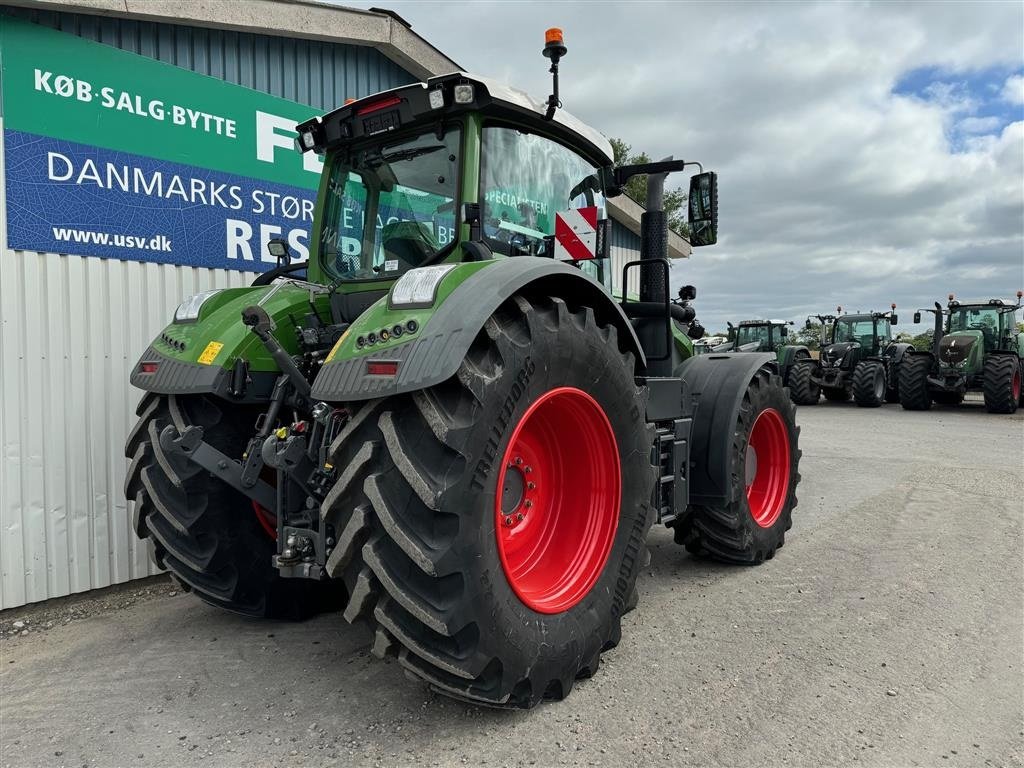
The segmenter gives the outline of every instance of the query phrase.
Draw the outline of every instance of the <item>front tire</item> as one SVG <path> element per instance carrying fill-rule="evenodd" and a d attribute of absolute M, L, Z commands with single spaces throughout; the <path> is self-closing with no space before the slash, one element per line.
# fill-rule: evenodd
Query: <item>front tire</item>
<path fill-rule="evenodd" d="M 815 363 L 810 360 L 797 360 L 791 368 L 789 375 L 789 386 L 790 396 L 793 402 L 798 405 L 816 405 L 820 399 L 821 389 L 811 378 L 816 368 Z"/>
<path fill-rule="evenodd" d="M 634 356 L 620 347 L 615 327 L 598 323 L 590 307 L 569 307 L 560 299 L 512 297 L 489 318 L 453 379 L 425 390 L 369 403 L 356 413 L 332 446 L 333 465 L 345 468 L 323 503 L 322 517 L 340 533 L 326 567 L 350 586 L 352 597 L 344 613 L 346 620 L 367 619 L 376 630 L 375 654 L 395 654 L 408 672 L 448 696 L 494 706 L 529 708 L 545 698 L 561 699 L 570 693 L 575 680 L 595 673 L 602 653 L 619 643 L 621 616 L 636 604 L 636 576 L 647 558 L 645 538 L 654 517 L 650 502 L 657 470 L 650 464 L 653 433 L 645 421 L 646 393 L 634 384 Z"/>
<path fill-rule="evenodd" d="M 994 354 L 986 359 L 983 372 L 983 391 L 986 410 L 990 413 L 1012 414 L 1017 410 L 1021 397 L 1021 365 L 1016 355 Z"/>
<path fill-rule="evenodd" d="M 900 402 L 903 410 L 925 411 L 931 409 L 933 398 L 928 386 L 928 376 L 931 369 L 931 358 L 923 354 L 912 354 L 905 357 L 901 362 L 899 370 L 899 384 Z"/>
<path fill-rule="evenodd" d="M 871 360 L 859 362 L 854 371 L 852 381 L 852 392 L 854 400 L 859 407 L 881 407 L 885 396 L 886 384 L 885 370 L 882 362 Z"/>
<path fill-rule="evenodd" d="M 271 533 L 274 525 L 244 496 L 184 457 L 166 453 L 159 443 L 159 433 L 171 423 L 180 430 L 196 424 L 204 429 L 204 440 L 230 456 L 239 458 L 247 443 L 243 423 L 255 423 L 256 411 L 228 409 L 217 399 L 201 395 L 178 396 L 147 393 L 136 410 L 139 418 L 126 443 L 126 456 L 132 460 L 125 483 L 125 495 L 133 504 L 136 535 L 149 542 L 151 556 L 158 566 L 169 571 L 181 585 L 207 603 L 237 613 L 255 617 L 301 619 L 341 604 L 338 584 L 282 578 L 271 563 L 277 548 Z"/>
<path fill-rule="evenodd" d="M 689 525 L 676 528 L 676 539 L 693 554 L 741 564 L 757 564 L 772 558 L 785 541 L 785 533 L 792 526 L 792 510 L 797 505 L 796 488 L 800 480 L 799 469 L 800 451 L 798 445 L 800 428 L 795 423 L 795 407 L 786 394 L 777 375 L 767 368 L 761 368 L 748 385 L 734 430 L 730 456 L 732 484 L 727 502 L 714 506 L 693 506 Z"/>

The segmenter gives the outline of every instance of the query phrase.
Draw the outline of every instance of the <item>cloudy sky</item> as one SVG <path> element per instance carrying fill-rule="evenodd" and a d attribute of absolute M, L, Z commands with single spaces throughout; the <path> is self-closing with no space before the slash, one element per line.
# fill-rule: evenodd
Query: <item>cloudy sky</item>
<path fill-rule="evenodd" d="M 909 330 L 912 311 L 954 291 L 963 298 L 1011 297 L 1024 283 L 1024 4 L 1017 2 L 844 3 L 444 2 L 376 2 L 400 13 L 417 31 L 465 68 L 546 96 L 551 82 L 540 52 L 545 27 L 562 26 L 570 52 L 561 64 L 563 105 L 594 127 L 653 155 L 697 160 L 720 174 L 720 240 L 674 268 L 674 280 L 697 285 L 699 316 L 710 331 L 723 327 L 726 320 L 765 315 L 797 320 L 836 307 L 883 310 L 893 300 L 902 309 L 901 328 Z"/>

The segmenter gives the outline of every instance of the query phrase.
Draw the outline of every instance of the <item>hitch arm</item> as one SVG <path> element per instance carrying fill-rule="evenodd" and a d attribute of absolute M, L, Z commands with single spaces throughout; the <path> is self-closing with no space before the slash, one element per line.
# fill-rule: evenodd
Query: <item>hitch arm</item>
<path fill-rule="evenodd" d="M 260 339 L 274 360 L 288 377 L 298 394 L 308 399 L 311 392 L 311 386 L 296 365 L 292 358 L 271 333 L 275 326 L 265 309 L 256 305 L 245 308 L 242 312 L 242 320 L 244 324 L 251 327 L 253 331 Z"/>
<path fill-rule="evenodd" d="M 244 495 L 250 498 L 266 509 L 271 510 L 276 509 L 276 493 L 274 488 L 264 481 L 258 479 L 251 486 L 247 486 L 242 480 L 243 468 L 228 456 L 203 440 L 204 433 L 202 427 L 192 425 L 180 431 L 173 425 L 167 425 L 159 435 L 160 446 L 166 453 L 183 458 L 208 471 Z"/>

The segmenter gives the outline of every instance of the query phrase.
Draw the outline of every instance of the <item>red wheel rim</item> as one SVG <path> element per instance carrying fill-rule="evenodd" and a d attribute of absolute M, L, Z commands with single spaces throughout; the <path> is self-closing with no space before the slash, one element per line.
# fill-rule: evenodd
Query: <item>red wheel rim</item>
<path fill-rule="evenodd" d="M 273 539 L 277 540 L 277 527 L 276 516 L 272 513 L 253 500 L 252 505 L 255 514 L 259 523 L 265 532 Z"/>
<path fill-rule="evenodd" d="M 1021 393 L 1021 380 L 1020 373 L 1018 370 L 1014 375 L 1011 386 L 1012 390 L 1012 398 L 1019 401 Z"/>
<path fill-rule="evenodd" d="M 767 408 L 758 415 L 751 430 L 745 455 L 746 491 L 749 509 L 754 520 L 759 526 L 767 528 L 774 524 L 780 515 L 788 497 L 790 474 L 790 446 L 787 426 L 777 409 Z"/>
<path fill-rule="evenodd" d="M 619 456 L 614 433 L 605 412 L 589 394 L 570 386 L 552 389 L 533 402 L 516 425 L 502 460 L 495 500 L 496 537 L 502 568 L 512 589 L 524 604 L 539 613 L 556 614 L 572 608 L 589 592 L 601 574 L 609 556 L 619 517 L 621 485 Z"/>

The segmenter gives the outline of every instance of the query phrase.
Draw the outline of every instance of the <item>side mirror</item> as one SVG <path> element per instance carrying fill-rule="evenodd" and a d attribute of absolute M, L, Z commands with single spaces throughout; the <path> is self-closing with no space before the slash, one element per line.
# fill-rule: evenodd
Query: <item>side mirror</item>
<path fill-rule="evenodd" d="M 805 320 L 805 329 L 809 330 L 812 328 L 812 324 L 810 319 Z"/>
<path fill-rule="evenodd" d="M 788 328 L 785 326 L 781 326 L 780 329 L 780 334 L 783 338 L 784 337 L 788 336 Z"/>
<path fill-rule="evenodd" d="M 273 238 L 268 243 L 268 253 L 275 258 L 278 267 L 291 265 L 291 257 L 289 247 L 286 240 L 279 238 Z"/>
<path fill-rule="evenodd" d="M 694 247 L 713 245 L 717 242 L 717 215 L 718 211 L 717 174 L 712 171 L 691 176 L 688 201 L 690 244 Z"/>
<path fill-rule="evenodd" d="M 898 324 L 898 317 L 896 314 L 892 314 L 890 317 L 891 324 L 893 325 Z"/>
<path fill-rule="evenodd" d="M 692 285 L 685 285 L 680 287 L 678 294 L 681 300 L 686 301 L 694 300 L 696 298 L 697 294 L 696 288 Z"/>
<path fill-rule="evenodd" d="M 918 311 L 914 313 L 913 317 L 913 321 L 916 325 L 917 324 L 921 322 L 921 313 Z"/>

